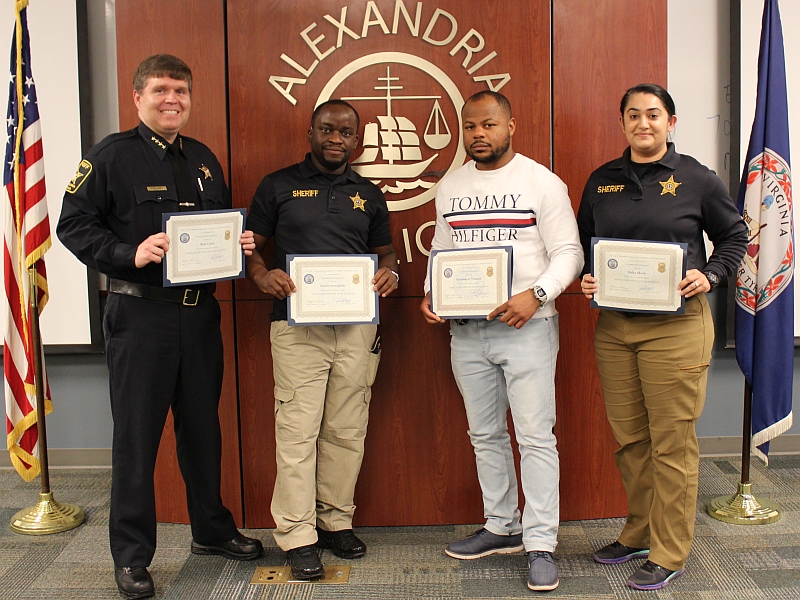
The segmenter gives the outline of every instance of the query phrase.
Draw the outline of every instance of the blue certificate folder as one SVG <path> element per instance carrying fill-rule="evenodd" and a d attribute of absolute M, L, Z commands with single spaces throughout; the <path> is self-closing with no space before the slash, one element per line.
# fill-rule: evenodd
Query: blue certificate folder
<path fill-rule="evenodd" d="M 162 286 L 166 287 L 181 286 L 189 286 L 227 280 L 242 278 L 245 276 L 245 260 L 244 253 L 240 245 L 241 259 L 241 268 L 236 274 L 227 274 L 223 276 L 214 276 L 211 270 L 205 271 L 201 271 L 198 279 L 190 282 L 179 282 L 174 283 L 167 279 L 167 262 L 170 258 L 169 251 L 162 260 L 163 270 Z M 230 209 L 199 211 L 191 211 L 172 213 L 164 213 L 162 216 L 162 232 L 167 232 L 167 221 L 171 218 L 177 216 L 188 216 L 209 215 L 225 213 L 227 214 L 240 213 L 242 216 L 242 225 L 241 230 L 231 232 L 232 241 L 238 245 L 241 234 L 245 231 L 246 217 L 246 209 Z M 170 249 L 174 248 L 176 244 L 182 243 L 182 240 L 178 240 L 170 239 Z"/>
<path fill-rule="evenodd" d="M 373 291 L 371 281 L 378 268 L 378 254 L 288 254 L 286 258 L 286 272 L 291 278 L 292 264 L 295 259 L 311 259 L 315 258 L 330 259 L 344 258 L 349 259 L 356 257 L 369 260 L 371 267 L 357 276 L 367 278 L 368 292 L 372 297 L 365 300 L 368 304 L 374 303 L 374 315 L 368 316 L 364 314 L 352 314 L 347 311 L 338 311 L 333 303 L 329 306 L 320 307 L 320 310 L 308 311 L 301 319 L 293 303 L 298 300 L 298 294 L 302 293 L 301 287 L 303 284 L 312 285 L 319 275 L 312 271 L 304 271 L 301 281 L 293 280 L 298 291 L 287 298 L 287 321 L 290 326 L 371 324 L 379 324 L 379 295 L 377 291 Z"/>
<path fill-rule="evenodd" d="M 679 281 L 685 278 L 688 264 L 688 243 L 656 241 L 650 240 L 636 240 L 612 238 L 592 237 L 590 258 L 591 274 L 596 277 L 595 272 L 595 253 L 598 242 L 602 241 L 617 242 L 640 242 L 648 244 L 660 244 L 676 246 L 680 246 L 683 251 L 683 260 L 681 266 L 681 275 Z M 591 308 L 598 308 L 604 310 L 612 310 L 630 313 L 653 314 L 684 314 L 685 310 L 685 297 L 681 296 L 680 307 L 673 311 L 640 309 L 628 308 L 619 308 L 602 305 L 598 305 L 594 298 L 590 302 Z"/>
<path fill-rule="evenodd" d="M 438 314 L 436 311 L 437 307 L 436 300 L 433 293 L 433 279 L 434 275 L 432 270 L 434 257 L 439 254 L 452 253 L 460 253 L 487 250 L 491 250 L 496 251 L 500 250 L 504 251 L 508 254 L 507 283 L 508 296 L 504 301 L 508 301 L 512 293 L 513 271 L 513 246 L 492 246 L 490 247 L 484 247 L 453 249 L 432 250 L 431 253 L 428 268 L 428 280 L 431 285 L 431 310 L 434 314 Z M 481 318 L 474 314 L 454 315 L 440 316 L 445 319 L 470 319 Z M 487 317 L 491 310 L 481 316 Z M 502 301 L 498 306 L 503 303 Z"/>

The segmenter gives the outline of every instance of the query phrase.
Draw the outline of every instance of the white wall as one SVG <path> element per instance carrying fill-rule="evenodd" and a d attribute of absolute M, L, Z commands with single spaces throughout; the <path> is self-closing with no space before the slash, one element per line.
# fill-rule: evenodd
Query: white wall
<path fill-rule="evenodd" d="M 34 79 L 36 83 L 44 152 L 46 190 L 53 243 L 45 258 L 48 270 L 49 302 L 41 317 L 42 340 L 46 344 L 91 344 L 87 270 L 56 238 L 55 229 L 65 188 L 73 176 L 81 159 L 80 111 L 79 107 L 76 8 L 74 0 L 49 0 L 32 2 L 28 9 L 28 25 L 31 42 L 31 59 Z M 9 58 L 15 19 L 13 2 L 4 2 L 0 15 L 0 48 L 6 48 L 0 55 Z M 5 319 L 5 303 L 1 303 L 4 309 L 0 317 Z M 2 96 L 2 101 L 7 102 L 7 96 Z"/>

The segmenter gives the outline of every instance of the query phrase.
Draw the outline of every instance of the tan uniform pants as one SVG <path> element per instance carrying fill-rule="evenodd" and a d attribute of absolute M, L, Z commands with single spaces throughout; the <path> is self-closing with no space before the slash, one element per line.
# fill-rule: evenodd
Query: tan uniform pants
<path fill-rule="evenodd" d="M 632 547 L 650 547 L 650 561 L 675 571 L 684 566 L 693 539 L 697 496 L 699 453 L 694 424 L 702 412 L 706 393 L 707 375 L 714 338 L 713 322 L 707 299 L 701 295 L 687 301 L 684 315 L 627 316 L 613 311 L 602 311 L 596 328 L 595 345 L 608 418 L 619 447 L 615 457 L 628 497 L 628 518 L 619 539 L 620 543 Z"/>
<path fill-rule="evenodd" d="M 330 532 L 351 528 L 354 510 L 353 495 L 362 462 L 372 384 L 376 374 L 380 355 L 371 352 L 376 332 L 375 325 L 315 326 L 288 326 L 286 321 L 272 322 L 270 335 L 274 370 L 277 474 L 271 509 L 277 526 L 274 537 L 283 551 L 317 542 L 316 525 Z"/>

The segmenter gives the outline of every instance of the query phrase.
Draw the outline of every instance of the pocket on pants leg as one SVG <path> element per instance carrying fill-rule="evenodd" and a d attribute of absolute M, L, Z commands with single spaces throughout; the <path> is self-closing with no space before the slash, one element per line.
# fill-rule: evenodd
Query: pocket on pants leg
<path fill-rule="evenodd" d="M 297 442 L 302 441 L 302 433 L 301 420 L 298 415 L 295 415 L 295 406 L 292 402 L 295 396 L 295 391 L 275 386 L 274 391 L 275 403 L 274 407 L 276 435 L 279 439 L 291 442 Z"/>

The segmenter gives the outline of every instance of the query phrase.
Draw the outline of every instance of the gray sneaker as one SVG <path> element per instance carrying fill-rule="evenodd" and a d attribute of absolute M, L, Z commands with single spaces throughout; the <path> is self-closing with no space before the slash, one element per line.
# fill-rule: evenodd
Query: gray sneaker
<path fill-rule="evenodd" d="M 453 542 L 446 547 L 445 552 L 448 556 L 458 559 L 468 560 L 475 559 L 495 554 L 510 554 L 522 551 L 524 547 L 522 541 L 522 533 L 506 536 L 493 534 L 483 527 L 465 539 Z"/>
<path fill-rule="evenodd" d="M 551 591 L 559 586 L 558 568 L 552 553 L 545 551 L 532 551 L 527 553 L 528 565 L 529 563 L 528 588 L 534 591 Z"/>

